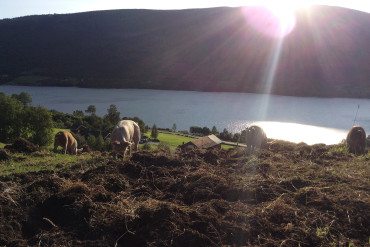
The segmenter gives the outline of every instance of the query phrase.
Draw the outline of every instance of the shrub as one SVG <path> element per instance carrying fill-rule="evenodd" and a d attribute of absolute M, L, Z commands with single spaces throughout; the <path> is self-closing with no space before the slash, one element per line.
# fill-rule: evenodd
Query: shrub
<path fill-rule="evenodd" d="M 152 149 L 152 145 L 147 142 L 142 146 L 142 150 L 151 151 Z"/>
<path fill-rule="evenodd" d="M 92 149 L 96 149 L 95 148 L 96 139 L 94 135 L 89 135 L 86 140 L 88 146 L 92 148 Z"/>
<path fill-rule="evenodd" d="M 50 143 L 52 139 L 52 129 L 53 125 L 52 116 L 50 112 L 44 108 L 40 107 L 34 107 L 26 106 L 30 100 L 24 99 L 24 102 L 19 101 L 16 97 L 11 97 L 1 94 L 0 97 L 0 141 L 7 142 L 11 142 L 20 137 L 26 138 L 32 142 L 41 146 L 44 146 Z"/>
<path fill-rule="evenodd" d="M 52 129 L 53 125 L 51 113 L 47 109 L 40 107 L 27 107 L 24 114 L 24 119 L 23 123 L 26 125 L 26 130 L 23 130 L 28 137 L 30 141 L 41 146 L 45 146 L 52 142 Z"/>
<path fill-rule="evenodd" d="M 170 147 L 167 143 L 162 143 L 162 142 L 158 144 L 157 147 L 158 150 L 165 152 L 169 154 L 171 152 Z"/>
<path fill-rule="evenodd" d="M 16 99 L 9 97 L 4 94 L 0 94 L 0 141 L 5 142 L 10 142 L 20 136 L 21 132 L 21 121 L 24 109 L 24 107 L 22 103 Z"/>

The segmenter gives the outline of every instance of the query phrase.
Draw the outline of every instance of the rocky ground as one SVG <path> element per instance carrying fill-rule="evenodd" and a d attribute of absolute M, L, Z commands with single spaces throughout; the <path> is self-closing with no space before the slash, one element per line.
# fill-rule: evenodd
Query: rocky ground
<path fill-rule="evenodd" d="M 0 177 L 0 246 L 214 246 L 339 246 L 369 246 L 370 228 L 370 156 L 354 156 L 346 152 L 343 146 L 308 145 L 283 142 L 272 142 L 266 149 L 251 155 L 246 155 L 239 149 L 202 152 L 184 152 L 170 155 L 164 151 L 135 153 L 128 161 L 115 160 L 104 154 L 96 154 L 95 164 L 77 164 L 56 172 L 48 171 L 11 175 Z"/>

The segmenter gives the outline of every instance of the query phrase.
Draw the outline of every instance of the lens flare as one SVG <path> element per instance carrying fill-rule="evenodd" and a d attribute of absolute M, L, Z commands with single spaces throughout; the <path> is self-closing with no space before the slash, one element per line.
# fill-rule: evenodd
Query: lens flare
<path fill-rule="evenodd" d="M 250 6 L 244 8 L 245 17 L 249 25 L 257 31 L 263 34 L 268 36 L 277 38 L 281 38 L 289 34 L 294 28 L 296 24 L 296 16 L 295 12 L 298 6 L 294 4 L 289 5 L 287 4 L 281 4 L 280 1 L 277 3 L 271 3 L 255 6 Z"/>

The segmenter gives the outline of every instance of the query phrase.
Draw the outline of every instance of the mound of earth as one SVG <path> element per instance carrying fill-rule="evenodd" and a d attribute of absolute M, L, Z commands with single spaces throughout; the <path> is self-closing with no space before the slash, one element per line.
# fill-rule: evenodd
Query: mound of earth
<path fill-rule="evenodd" d="M 10 159 L 10 155 L 7 153 L 5 149 L 0 149 L 0 161 L 2 161 Z"/>
<path fill-rule="evenodd" d="M 22 138 L 18 138 L 11 145 L 7 145 L 3 148 L 5 148 L 13 152 L 26 153 L 32 153 L 38 151 L 39 151 L 39 147 L 31 142 L 27 140 Z"/>
<path fill-rule="evenodd" d="M 0 245 L 11 246 L 221 246 L 313 246 L 347 245 L 366 246 L 370 233 L 370 208 L 368 160 L 337 151 L 331 147 L 285 144 L 283 149 L 276 143 L 268 149 L 249 156 L 236 155 L 234 151 L 220 151 L 179 153 L 175 155 L 142 152 L 136 153 L 128 160 L 124 161 L 108 158 L 89 167 L 75 166 L 61 172 L 40 172 L 0 177 Z"/>

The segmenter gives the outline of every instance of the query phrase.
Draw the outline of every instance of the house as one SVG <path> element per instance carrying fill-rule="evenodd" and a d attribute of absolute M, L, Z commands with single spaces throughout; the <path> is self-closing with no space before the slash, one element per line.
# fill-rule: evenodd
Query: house
<path fill-rule="evenodd" d="M 222 141 L 217 137 L 214 135 L 209 135 L 207 136 L 198 138 L 191 141 L 180 146 L 181 149 L 197 148 L 198 149 L 214 149 L 212 148 L 220 149 Z"/>

